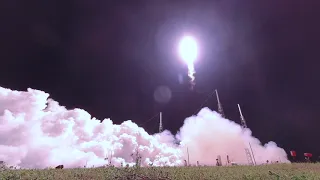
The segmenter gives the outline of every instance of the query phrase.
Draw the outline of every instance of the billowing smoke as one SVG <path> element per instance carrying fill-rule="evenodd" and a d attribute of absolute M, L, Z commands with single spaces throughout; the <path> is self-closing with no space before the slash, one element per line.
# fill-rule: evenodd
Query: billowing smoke
<path fill-rule="evenodd" d="M 270 142 L 262 146 L 259 140 L 253 137 L 252 137 L 250 129 L 243 130 L 240 125 L 232 121 L 222 118 L 220 114 L 207 108 L 203 108 L 198 114 L 197 116 L 190 117 L 185 120 L 184 124 L 180 130 L 180 134 L 179 135 L 182 140 L 182 145 L 187 146 L 189 150 L 190 161 L 195 162 L 198 160 L 204 164 L 213 164 L 213 161 L 219 154 L 222 158 L 223 166 L 227 161 L 226 157 L 229 156 L 230 161 L 240 164 L 247 164 L 248 160 L 244 149 L 247 148 L 253 151 L 252 158 L 258 164 L 266 163 L 266 161 L 281 162 L 289 163 L 286 152 L 281 148 L 277 147 L 276 143 Z"/>
<path fill-rule="evenodd" d="M 262 146 L 258 139 L 252 137 L 249 129 L 243 132 L 238 124 L 223 118 L 217 113 L 206 108 L 202 109 L 197 116 L 188 117 L 176 137 L 166 130 L 160 134 L 150 135 L 143 129 L 130 120 L 118 125 L 114 124 L 110 119 L 104 119 L 102 123 L 94 118 L 87 112 L 81 109 L 68 110 L 57 102 L 49 98 L 49 94 L 42 91 L 30 89 L 26 92 L 16 91 L 0 87 L 0 160 L 12 165 L 16 165 L 25 168 L 44 168 L 61 164 L 67 167 L 94 167 L 105 165 L 111 162 L 115 166 L 136 164 L 137 151 L 141 157 L 141 165 L 146 166 L 150 164 L 157 166 L 169 165 L 168 166 L 182 165 L 187 158 L 186 149 L 188 147 L 190 159 L 190 163 L 195 164 L 197 160 L 201 164 L 214 165 L 217 155 L 221 155 L 223 162 L 226 162 L 225 158 L 228 154 L 232 162 L 247 163 L 246 155 L 244 149 L 251 143 L 257 163 L 263 163 L 267 160 L 274 161 L 289 162 L 285 151 L 272 142 Z M 178 137 L 181 142 L 179 146 L 175 142 Z"/>

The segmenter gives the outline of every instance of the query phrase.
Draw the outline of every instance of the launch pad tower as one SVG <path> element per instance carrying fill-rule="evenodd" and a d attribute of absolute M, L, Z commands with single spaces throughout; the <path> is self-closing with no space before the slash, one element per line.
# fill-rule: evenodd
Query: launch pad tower
<path fill-rule="evenodd" d="M 222 105 L 220 101 L 217 89 L 215 91 L 218 104 L 218 112 L 220 113 L 223 118 L 225 118 L 225 115 L 223 110 Z"/>
<path fill-rule="evenodd" d="M 255 165 L 255 163 L 256 165 L 254 156 L 250 142 L 249 143 L 249 147 L 250 145 L 251 153 L 249 149 L 250 148 L 245 148 L 245 151 L 246 155 L 249 165 Z M 239 104 L 238 105 L 239 112 L 240 114 L 241 126 L 243 130 L 247 128 L 247 125 L 245 119 L 243 115 Z"/>
<path fill-rule="evenodd" d="M 238 105 L 239 112 L 240 114 L 241 126 L 243 129 L 247 128 L 247 125 L 245 119 L 243 115 L 239 104 Z"/>
<path fill-rule="evenodd" d="M 162 112 L 160 112 L 159 117 L 160 115 L 159 124 L 159 132 L 160 134 L 163 130 L 162 117 Z"/>

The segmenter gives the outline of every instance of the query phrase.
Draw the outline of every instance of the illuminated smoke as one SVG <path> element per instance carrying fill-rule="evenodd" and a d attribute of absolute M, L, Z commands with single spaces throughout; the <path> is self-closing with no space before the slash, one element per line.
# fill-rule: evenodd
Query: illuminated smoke
<path fill-rule="evenodd" d="M 232 121 L 222 118 L 220 114 L 207 108 L 203 108 L 198 114 L 199 115 L 187 118 L 184 122 L 184 124 L 180 130 L 179 136 L 182 140 L 181 144 L 189 149 L 190 159 L 194 164 L 198 160 L 204 164 L 215 164 L 214 160 L 215 160 L 219 154 L 222 158 L 223 165 L 225 165 L 227 155 L 229 155 L 231 161 L 237 162 L 239 164 L 248 164 L 244 149 L 249 147 L 249 141 L 251 144 L 252 148 L 257 164 L 265 163 L 267 160 L 272 161 L 288 162 L 286 153 L 283 149 L 278 147 L 274 142 L 270 142 L 262 146 L 259 140 L 253 137 L 252 137 L 250 129 L 243 130 L 240 125 Z M 184 154 L 186 157 L 186 150 L 184 150 Z"/>
<path fill-rule="evenodd" d="M 194 74 L 195 74 L 194 64 L 192 63 L 188 63 L 188 75 L 190 79 L 190 83 L 192 88 L 194 87 L 195 83 L 195 78 Z"/>
<path fill-rule="evenodd" d="M 118 125 L 113 123 L 111 119 L 106 119 L 101 123 L 84 110 L 80 109 L 68 110 L 52 99 L 48 99 L 49 95 L 42 91 L 30 89 L 26 92 L 14 91 L 0 87 L 0 160 L 12 165 L 18 165 L 24 168 L 44 168 L 63 164 L 66 168 L 87 166 L 88 167 L 106 165 L 110 159 L 113 165 L 118 166 L 127 164 L 131 165 L 135 164 L 135 152 L 140 152 L 142 166 L 147 166 L 152 163 L 156 166 L 169 165 L 167 166 L 182 165 L 186 156 L 186 147 L 188 147 L 190 155 L 190 162 L 195 165 L 197 160 L 202 164 L 214 165 L 217 155 L 221 155 L 224 162 L 227 154 L 233 162 L 247 163 L 244 149 L 250 141 L 258 163 L 264 163 L 266 160 L 288 162 L 285 151 L 272 142 L 270 142 L 264 146 L 260 145 L 259 140 L 251 136 L 251 131 L 247 130 L 243 133 L 239 125 L 223 118 L 217 113 L 206 108 L 202 109 L 197 116 L 188 117 L 176 137 L 181 140 L 181 145 L 175 145 L 175 136 L 168 131 L 153 135 L 149 135 L 145 130 L 129 120 Z"/>

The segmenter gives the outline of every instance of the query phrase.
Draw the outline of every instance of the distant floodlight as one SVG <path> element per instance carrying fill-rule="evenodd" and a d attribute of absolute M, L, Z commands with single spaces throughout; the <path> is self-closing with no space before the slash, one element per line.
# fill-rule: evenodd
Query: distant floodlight
<path fill-rule="evenodd" d="M 180 56 L 185 63 L 189 65 L 194 63 L 198 55 L 198 48 L 196 40 L 191 36 L 184 36 L 181 40 L 179 44 L 178 51 Z"/>

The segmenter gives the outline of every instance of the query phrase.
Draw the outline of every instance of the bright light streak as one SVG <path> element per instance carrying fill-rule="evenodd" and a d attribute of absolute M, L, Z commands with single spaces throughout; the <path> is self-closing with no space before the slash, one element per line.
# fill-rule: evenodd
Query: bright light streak
<path fill-rule="evenodd" d="M 187 36 L 183 37 L 179 44 L 179 50 L 178 48 L 179 54 L 182 59 L 187 65 L 192 64 L 193 64 L 196 59 L 198 55 L 198 48 L 196 40 L 191 36 Z"/>
<path fill-rule="evenodd" d="M 188 76 L 190 77 L 191 81 L 191 87 L 192 89 L 195 84 L 195 81 L 194 83 L 195 78 L 194 75 L 195 71 L 194 67 L 194 63 L 197 58 L 198 54 L 198 48 L 196 40 L 191 36 L 184 36 L 180 42 L 179 45 L 178 50 L 179 54 L 183 61 L 187 64 L 188 70 Z"/>

